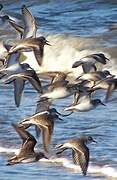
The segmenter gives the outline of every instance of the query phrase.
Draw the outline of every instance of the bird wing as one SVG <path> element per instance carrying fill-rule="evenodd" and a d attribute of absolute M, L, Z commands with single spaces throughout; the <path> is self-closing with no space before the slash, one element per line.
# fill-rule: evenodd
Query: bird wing
<path fill-rule="evenodd" d="M 41 101 L 37 101 L 36 113 L 43 112 L 43 111 L 47 111 L 49 108 L 51 104 L 52 103 L 48 100 L 45 100 Z"/>
<path fill-rule="evenodd" d="M 74 64 L 73 62 L 72 68 L 76 68 L 83 64 L 83 63 L 80 59 L 78 62 L 77 60 Z"/>
<path fill-rule="evenodd" d="M 24 28 L 21 26 L 15 23 L 17 22 L 10 20 L 9 21 L 9 22 L 15 30 L 19 33 L 20 33 L 21 39 L 22 37 L 24 32 Z"/>
<path fill-rule="evenodd" d="M 19 135 L 20 137 L 23 141 L 23 143 L 20 151 L 19 156 L 23 154 L 24 156 L 24 152 L 27 156 L 27 152 L 28 153 L 34 152 L 34 147 L 36 144 L 37 143 L 36 140 L 33 135 L 32 135 L 27 131 L 24 129 L 24 127 L 16 125 L 17 124 L 12 123 L 12 125 L 16 131 Z"/>
<path fill-rule="evenodd" d="M 80 94 L 78 93 L 74 93 L 73 98 L 73 105 L 77 104 L 80 97 Z"/>
<path fill-rule="evenodd" d="M 89 73 L 92 69 L 92 67 L 95 72 L 97 69 L 95 65 L 93 64 L 88 63 L 84 63 L 82 66 L 83 72 L 85 73 Z"/>
<path fill-rule="evenodd" d="M 41 112 L 46 111 L 48 110 L 51 104 L 52 103 L 48 100 L 42 100 L 44 101 L 39 101 L 41 102 L 37 101 L 36 112 L 37 113 Z M 39 126 L 35 126 L 36 136 L 39 137 L 40 133 L 40 128 L 37 127 Z"/>
<path fill-rule="evenodd" d="M 35 125 L 36 137 L 39 137 L 41 132 L 39 127 Z"/>
<path fill-rule="evenodd" d="M 114 84 L 110 84 L 107 90 L 105 100 L 107 102 L 112 93 L 114 89 Z"/>
<path fill-rule="evenodd" d="M 14 93 L 15 103 L 17 106 L 18 107 L 19 107 L 21 99 L 21 98 L 23 91 L 25 83 L 25 80 L 24 80 L 20 78 L 17 78 L 13 81 L 14 85 Z"/>
<path fill-rule="evenodd" d="M 20 80 L 21 78 L 29 81 L 36 90 L 40 93 L 42 93 L 42 88 L 41 83 L 37 75 L 34 70 L 29 70 L 31 71 L 28 70 L 26 71 L 18 73 L 20 74 L 15 74 L 11 76 L 12 78 L 15 77 L 13 78 L 17 77 L 15 78 L 20 77 Z"/>
<path fill-rule="evenodd" d="M 34 73 L 36 72 L 32 70 L 32 71 L 25 73 L 27 74 L 27 78 L 34 88 L 40 93 L 42 93 L 42 88 L 41 83 L 36 73 Z M 29 73 L 29 77 L 28 75 Z"/>
<path fill-rule="evenodd" d="M 53 130 L 50 126 L 46 126 L 48 127 L 43 127 L 42 129 L 42 133 L 43 143 L 44 149 L 47 153 L 48 151 L 48 147 L 51 141 L 51 138 Z"/>
<path fill-rule="evenodd" d="M 35 18 L 33 17 L 31 13 L 24 4 L 22 7 L 22 11 L 24 23 L 24 31 L 23 38 L 35 37 L 36 36 L 36 32 L 37 30 Z"/>
<path fill-rule="evenodd" d="M 43 49 L 41 49 L 33 48 L 33 50 L 36 60 L 40 67 L 42 65 L 43 59 Z"/>
<path fill-rule="evenodd" d="M 85 145 L 85 148 L 81 147 L 83 148 L 79 148 L 78 146 L 78 149 L 74 149 L 72 150 L 73 160 L 75 164 L 79 164 L 81 168 L 83 175 L 86 175 L 89 161 L 89 150 Z"/>
<path fill-rule="evenodd" d="M 9 67 L 18 63 L 19 65 L 19 60 L 20 54 L 21 53 L 18 52 L 10 54 L 6 63 L 6 67 Z"/>

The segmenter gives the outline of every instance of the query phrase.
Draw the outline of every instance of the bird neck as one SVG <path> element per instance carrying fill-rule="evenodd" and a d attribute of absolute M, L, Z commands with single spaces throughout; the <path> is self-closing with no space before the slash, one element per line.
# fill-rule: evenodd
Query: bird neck
<path fill-rule="evenodd" d="M 40 57 L 42 58 L 44 54 L 44 46 L 42 45 L 38 46 L 40 47 Z"/>

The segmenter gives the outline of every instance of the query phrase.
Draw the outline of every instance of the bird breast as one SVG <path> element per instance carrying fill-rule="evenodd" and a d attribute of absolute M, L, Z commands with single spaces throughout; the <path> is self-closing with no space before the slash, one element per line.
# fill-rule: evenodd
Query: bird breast
<path fill-rule="evenodd" d="M 42 97 L 46 97 L 52 99 L 64 98 L 65 97 L 69 95 L 69 92 L 67 92 L 66 88 L 55 88 L 52 92 L 46 93 L 41 96 Z"/>

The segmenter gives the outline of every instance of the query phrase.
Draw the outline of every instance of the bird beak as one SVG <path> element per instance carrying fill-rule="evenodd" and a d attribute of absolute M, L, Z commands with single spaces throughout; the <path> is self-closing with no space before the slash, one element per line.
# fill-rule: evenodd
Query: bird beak
<path fill-rule="evenodd" d="M 110 59 L 106 58 L 106 60 L 110 61 Z"/>
<path fill-rule="evenodd" d="M 93 142 L 96 143 L 98 142 L 93 139 Z"/>
<path fill-rule="evenodd" d="M 97 144 L 97 140 L 96 142 L 93 138 L 92 143 Z"/>
<path fill-rule="evenodd" d="M 48 43 L 50 42 L 46 40 L 45 44 L 50 46 L 52 45 Z"/>
<path fill-rule="evenodd" d="M 106 106 L 105 104 L 101 102 L 101 105 Z"/>
<path fill-rule="evenodd" d="M 63 119 L 58 117 L 59 120 L 62 121 L 63 121 Z"/>
<path fill-rule="evenodd" d="M 110 75 L 112 79 L 113 77 L 114 79 L 115 75 Z"/>

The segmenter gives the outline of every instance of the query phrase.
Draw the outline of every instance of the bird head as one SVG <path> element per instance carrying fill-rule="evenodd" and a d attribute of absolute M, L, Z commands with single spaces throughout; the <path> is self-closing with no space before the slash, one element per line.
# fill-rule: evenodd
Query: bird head
<path fill-rule="evenodd" d="M 84 143 L 90 143 L 95 142 L 96 144 L 96 141 L 91 137 L 93 136 L 81 136 L 80 140 L 81 139 Z"/>
<path fill-rule="evenodd" d="M 47 41 L 46 38 L 44 36 L 40 36 L 38 39 L 40 43 L 40 44 L 45 45 L 47 45 L 51 46 L 49 43 L 48 39 Z"/>
<path fill-rule="evenodd" d="M 103 53 L 99 53 L 98 56 L 100 56 L 100 58 L 110 61 L 111 60 L 106 57 L 105 56 Z"/>
<path fill-rule="evenodd" d="M 55 108 L 51 108 L 48 110 L 51 116 L 56 119 L 62 120 L 64 120 L 59 117 L 59 115 L 61 115 Z"/>
<path fill-rule="evenodd" d="M 96 106 L 100 105 L 107 106 L 103 103 L 101 103 L 103 102 L 99 99 L 96 99 L 92 100 L 93 105 Z"/>

